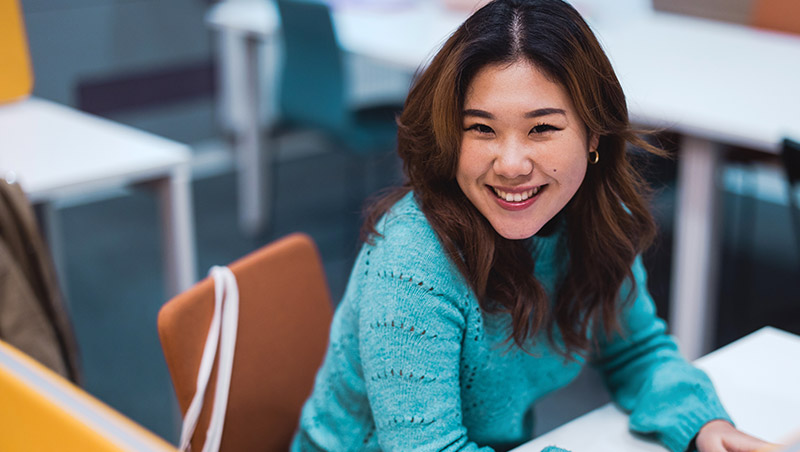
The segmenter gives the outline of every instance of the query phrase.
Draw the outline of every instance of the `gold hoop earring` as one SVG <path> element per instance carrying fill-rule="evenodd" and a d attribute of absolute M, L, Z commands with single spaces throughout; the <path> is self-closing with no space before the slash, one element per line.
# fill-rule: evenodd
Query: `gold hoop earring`
<path fill-rule="evenodd" d="M 588 160 L 590 164 L 594 164 L 598 163 L 599 159 L 599 153 L 597 150 L 589 151 L 589 155 Z"/>

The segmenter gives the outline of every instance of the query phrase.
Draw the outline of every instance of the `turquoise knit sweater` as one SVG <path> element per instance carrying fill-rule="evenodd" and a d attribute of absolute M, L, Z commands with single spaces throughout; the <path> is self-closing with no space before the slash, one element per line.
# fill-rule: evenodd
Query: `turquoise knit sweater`
<path fill-rule="evenodd" d="M 509 335 L 509 316 L 484 314 L 467 284 L 447 255 L 410 192 L 377 225 L 384 238 L 377 238 L 374 245 L 364 245 L 356 261 L 344 296 L 334 315 L 327 354 L 317 376 L 313 392 L 305 404 L 292 451 L 492 451 L 487 445 L 520 442 L 531 437 L 530 409 L 537 400 L 574 379 L 588 360 L 578 356 L 567 361 L 550 346 L 541 332 L 525 352 L 504 342 Z M 712 419 L 729 419 L 706 375 L 683 360 L 672 338 L 665 333 L 665 323 L 656 316 L 640 258 L 633 265 L 636 287 L 635 301 L 625 305 L 621 319 L 625 334 L 601 341 L 599 349 L 588 361 L 600 371 L 616 403 L 630 413 L 630 429 L 653 436 L 673 452 L 684 451 L 701 426 Z M 552 298 L 555 284 L 566 268 L 558 234 L 536 238 L 536 275 Z"/>

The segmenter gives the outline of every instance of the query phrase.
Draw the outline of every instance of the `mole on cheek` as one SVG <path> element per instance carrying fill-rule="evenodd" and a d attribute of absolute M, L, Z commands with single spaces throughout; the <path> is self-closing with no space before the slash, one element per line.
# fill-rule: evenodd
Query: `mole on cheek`
<path fill-rule="evenodd" d="M 557 169 L 553 169 L 554 174 L 556 171 L 557 173 Z"/>

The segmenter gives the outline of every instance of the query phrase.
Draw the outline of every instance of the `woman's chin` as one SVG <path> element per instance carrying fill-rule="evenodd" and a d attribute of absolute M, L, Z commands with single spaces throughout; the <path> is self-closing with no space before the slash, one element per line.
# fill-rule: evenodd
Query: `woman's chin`
<path fill-rule="evenodd" d="M 496 232 L 502 237 L 509 240 L 524 240 L 532 237 L 541 230 L 541 226 L 534 226 L 522 228 L 518 227 L 507 227 L 504 225 L 493 225 Z"/>

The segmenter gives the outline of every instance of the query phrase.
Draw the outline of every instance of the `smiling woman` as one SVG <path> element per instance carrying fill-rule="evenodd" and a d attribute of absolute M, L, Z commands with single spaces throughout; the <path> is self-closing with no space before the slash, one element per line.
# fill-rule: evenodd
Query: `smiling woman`
<path fill-rule="evenodd" d="M 332 324 L 329 349 L 303 413 L 292 450 L 487 451 L 504 449 L 531 438 L 530 412 L 537 399 L 570 382 L 587 362 L 598 368 L 618 405 L 631 412 L 631 430 L 656 438 L 673 452 L 685 452 L 694 438 L 700 451 L 753 450 L 764 443 L 735 431 L 707 376 L 682 358 L 663 321 L 656 316 L 640 255 L 653 239 L 654 224 L 644 199 L 648 190 L 627 158 L 626 145 L 631 143 L 658 154 L 639 137 L 629 123 L 624 94 L 610 64 L 586 23 L 570 5 L 559 0 L 495 0 L 476 12 L 450 38 L 413 85 L 399 120 L 398 148 L 408 182 L 380 198 L 369 208 L 363 231 L 364 242 Z"/>

